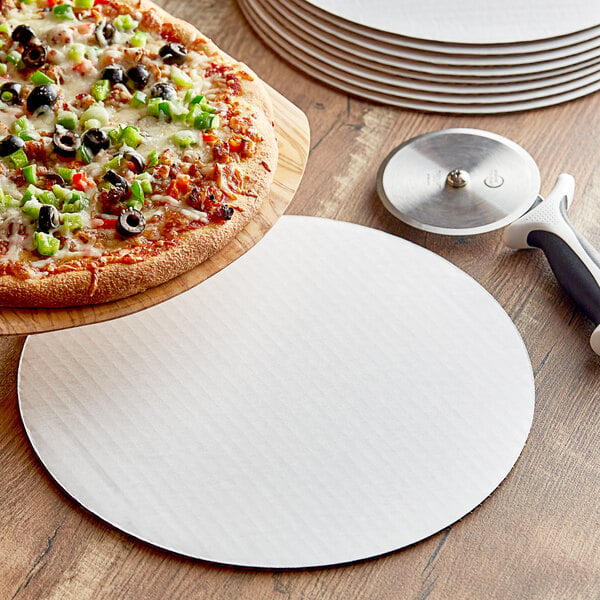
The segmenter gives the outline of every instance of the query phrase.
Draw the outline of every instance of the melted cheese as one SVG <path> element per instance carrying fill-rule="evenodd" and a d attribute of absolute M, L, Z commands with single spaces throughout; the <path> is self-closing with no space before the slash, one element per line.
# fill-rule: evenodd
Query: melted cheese
<path fill-rule="evenodd" d="M 89 93 L 91 87 L 99 78 L 104 68 L 109 64 L 118 64 L 127 69 L 137 64 L 136 49 L 127 46 L 134 32 L 116 32 L 113 43 L 104 50 L 96 46 L 95 31 L 80 33 L 77 29 L 79 22 L 58 22 L 51 16 L 41 17 L 35 6 L 22 4 L 20 11 L 7 21 L 12 28 L 23 22 L 28 23 L 40 39 L 53 50 L 48 59 L 62 69 L 65 79 L 60 86 L 69 105 L 80 94 Z M 179 149 L 173 141 L 173 134 L 188 127 L 177 121 L 169 121 L 145 115 L 145 111 L 122 104 L 116 107 L 99 102 L 108 111 L 108 124 L 102 128 L 107 131 L 121 125 L 135 125 L 144 133 L 144 141 L 137 150 L 144 157 L 154 150 L 160 153 L 167 149 L 179 153 Z M 205 81 L 204 71 L 212 63 L 209 58 L 195 53 L 186 71 L 194 82 L 193 92 L 198 95 L 214 93 L 210 85 Z M 90 70 L 82 74 L 74 70 L 76 64 L 68 58 L 68 48 L 73 44 L 82 44 L 88 47 L 87 57 L 91 64 Z M 56 115 L 52 111 L 32 119 L 37 131 L 54 130 Z M 22 108 L 3 106 L 0 115 L 0 121 L 9 128 L 17 113 L 23 113 Z M 166 41 L 156 35 L 150 35 L 144 49 L 156 54 Z M 195 158 L 207 161 L 210 157 L 209 150 L 202 142 L 202 136 L 197 134 L 198 147 L 194 149 Z M 170 81 L 172 65 L 160 64 L 161 81 Z M 84 112 L 70 105 L 68 109 L 76 112 L 79 116 Z M 34 86 L 29 82 L 24 82 L 29 88 Z M 228 106 L 221 104 L 220 108 L 226 110 Z M 181 98 L 186 90 L 179 90 Z"/>
<path fill-rule="evenodd" d="M 0 256 L 0 262 L 4 262 L 17 261 L 22 251 L 28 246 L 27 242 L 30 242 L 31 234 L 29 221 L 22 215 L 19 209 L 12 208 L 6 211 L 3 219 L 0 225 L 0 239 L 4 240 L 8 242 L 8 247 L 6 253 Z"/>
<path fill-rule="evenodd" d="M 16 118 L 25 114 L 47 148 L 52 148 L 51 137 L 56 128 L 57 113 L 59 109 L 67 109 L 81 116 L 87 107 L 77 100 L 77 96 L 89 94 L 92 86 L 99 79 L 104 68 L 110 64 L 119 64 L 126 70 L 138 63 L 140 49 L 130 47 L 129 42 L 135 32 L 117 31 L 111 45 L 101 49 L 97 41 L 90 11 L 83 11 L 83 21 L 61 21 L 35 4 L 20 3 L 18 9 L 8 12 L 7 23 L 12 29 L 23 23 L 28 24 L 48 49 L 47 70 L 62 80 L 55 85 L 62 92 L 53 111 L 31 115 L 26 113 L 24 105 L 8 105 L 0 101 L 0 138 L 12 132 L 12 126 Z M 106 110 L 107 120 L 101 127 L 107 132 L 120 126 L 133 125 L 139 128 L 144 139 L 135 150 L 145 158 L 154 150 L 159 154 L 167 150 L 190 161 L 198 160 L 204 163 L 212 162 L 212 150 L 203 140 L 201 131 L 194 131 L 195 144 L 182 150 L 174 141 L 174 134 L 183 129 L 189 130 L 184 121 L 161 119 L 147 115 L 146 107 L 134 108 L 127 103 L 96 102 Z M 4 210 L 0 209 L 0 241 L 8 242 L 8 249 L 0 261 L 17 261 L 24 250 L 34 252 L 33 239 L 36 223 L 17 209 Z M 215 58 L 196 53 L 189 53 L 184 69 L 193 82 L 192 93 L 215 100 L 214 108 L 224 114 L 228 109 L 227 103 L 221 101 L 224 83 L 219 75 L 208 79 L 203 75 Z M 92 244 L 81 242 L 73 233 L 63 228 L 60 232 L 62 236 L 71 239 L 53 257 L 31 262 L 32 266 L 41 268 L 50 262 L 82 256 L 99 256 L 102 252 Z M 101 180 L 106 162 L 118 152 L 114 147 L 110 152 L 101 151 L 91 163 L 77 168 L 93 180 Z M 175 198 L 155 194 L 151 198 L 165 200 L 187 218 L 208 223 L 208 214 L 183 204 Z M 0 169 L 0 191 L 20 201 L 28 185 L 18 186 Z M 99 192 L 95 186 L 85 191 L 91 202 L 90 213 L 83 213 L 85 228 L 97 222 L 100 211 L 95 201 Z M 152 67 L 152 82 L 171 80 L 173 67 L 158 59 Z M 22 73 L 9 65 L 8 75 L 0 81 L 17 81 L 22 84 L 26 95 L 35 85 L 23 77 Z M 148 35 L 144 51 L 156 55 L 166 41 L 152 31 Z M 71 59 L 76 43 L 86 47 L 86 58 L 77 64 Z M 188 89 L 178 88 L 178 101 L 183 103 L 183 98 Z M 128 99 L 132 92 L 120 86 L 124 98 Z M 155 208 L 145 213 L 148 218 L 157 213 Z M 226 132 L 213 131 L 217 136 L 225 137 Z M 0 52 L 0 60 L 6 58 Z M 21 226 L 21 233 L 16 232 Z"/>

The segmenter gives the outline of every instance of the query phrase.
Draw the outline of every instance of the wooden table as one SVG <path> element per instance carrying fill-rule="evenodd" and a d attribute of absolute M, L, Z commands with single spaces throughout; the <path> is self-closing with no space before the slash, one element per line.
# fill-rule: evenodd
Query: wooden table
<path fill-rule="evenodd" d="M 529 351 L 536 379 L 536 410 L 530 439 L 513 471 L 496 492 L 470 515 L 426 541 L 379 558 L 343 567 L 285 572 L 242 570 L 185 559 L 154 549 L 107 526 L 72 502 L 44 472 L 28 443 L 19 420 L 16 398 L 17 361 L 23 338 L 0 338 L 0 543 L 0 599 L 217 599 L 429 599 L 565 599 L 600 599 L 600 361 L 587 344 L 592 327 L 558 287 L 540 251 L 512 252 L 503 246 L 500 232 L 466 238 L 452 238 L 423 233 L 402 224 L 386 212 L 375 194 L 375 174 L 380 163 L 392 148 L 414 135 L 448 127 L 474 127 L 496 132 L 517 142 L 532 154 L 542 171 L 542 194 L 547 194 L 559 172 L 574 174 L 578 186 L 570 218 L 591 242 L 600 248 L 600 94 L 543 110 L 496 116 L 433 115 L 370 104 L 329 89 L 287 65 L 255 36 L 233 0 L 195 0 L 189 3 L 161 0 L 166 9 L 196 24 L 225 50 L 244 61 L 307 114 L 312 130 L 311 152 L 305 177 L 287 212 L 351 221 L 390 232 L 433 250 L 464 269 L 492 293 L 515 321 Z"/>

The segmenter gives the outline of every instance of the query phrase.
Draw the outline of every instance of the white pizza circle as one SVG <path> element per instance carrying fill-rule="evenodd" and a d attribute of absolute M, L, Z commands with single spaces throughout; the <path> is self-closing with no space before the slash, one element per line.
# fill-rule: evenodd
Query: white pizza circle
<path fill-rule="evenodd" d="M 569 35 L 600 24 L 600 4 L 587 0 L 506 0 L 460 0 L 450 5 L 442 0 L 405 0 L 401 2 L 386 0 L 303 0 L 303 1 L 351 23 L 396 35 L 452 44 L 505 44 L 529 42 Z"/>
<path fill-rule="evenodd" d="M 509 473 L 526 442 L 534 410 L 534 386 L 529 356 L 514 325 L 499 304 L 474 280 L 441 257 L 398 237 L 356 225 L 308 217 L 283 217 L 268 235 L 243 257 L 198 287 L 151 309 L 115 321 L 29 337 L 24 351 L 19 376 L 19 400 L 24 425 L 33 446 L 44 465 L 66 492 L 101 519 L 146 542 L 190 557 L 251 567 L 303 567 L 336 564 L 379 555 L 417 542 L 451 525 L 481 503 Z"/>

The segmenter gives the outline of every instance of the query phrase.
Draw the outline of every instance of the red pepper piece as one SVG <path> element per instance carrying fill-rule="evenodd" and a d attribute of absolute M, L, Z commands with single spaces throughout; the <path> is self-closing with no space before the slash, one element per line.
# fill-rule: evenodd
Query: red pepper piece
<path fill-rule="evenodd" d="M 189 175 L 182 173 L 178 173 L 174 180 L 173 179 L 166 191 L 166 194 L 175 198 L 180 198 L 188 194 L 191 190 L 191 179 Z"/>
<path fill-rule="evenodd" d="M 72 175 L 72 184 L 74 189 L 84 192 L 88 191 L 95 184 L 87 176 L 84 172 L 78 172 Z"/>

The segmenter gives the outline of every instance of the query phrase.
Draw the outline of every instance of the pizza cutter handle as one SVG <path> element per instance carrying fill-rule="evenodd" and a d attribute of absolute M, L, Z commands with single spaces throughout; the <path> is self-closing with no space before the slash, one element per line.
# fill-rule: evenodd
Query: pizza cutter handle
<path fill-rule="evenodd" d="M 540 248 L 545 254 L 552 270 L 561 286 L 596 326 L 589 343 L 596 354 L 600 354 L 600 255 L 587 240 L 577 233 L 567 218 L 567 210 L 574 194 L 574 180 L 572 176 L 561 173 L 554 188 L 548 196 L 505 230 L 504 239 L 511 248 Z"/>

